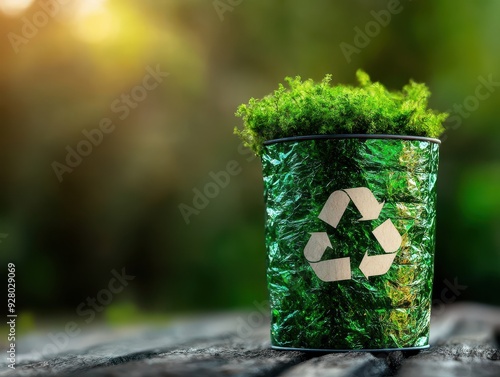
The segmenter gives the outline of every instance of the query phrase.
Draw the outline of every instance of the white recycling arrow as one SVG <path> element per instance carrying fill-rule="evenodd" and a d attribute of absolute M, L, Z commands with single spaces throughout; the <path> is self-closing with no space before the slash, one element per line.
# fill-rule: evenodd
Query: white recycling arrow
<path fill-rule="evenodd" d="M 338 224 L 346 209 L 350 202 L 350 198 L 345 192 L 341 190 L 337 190 L 331 194 L 324 206 L 318 217 L 318 218 L 322 220 L 333 227 L 336 228 Z"/>
<path fill-rule="evenodd" d="M 362 272 L 367 279 L 371 276 L 376 276 L 385 274 L 391 266 L 396 256 L 396 253 L 377 255 L 369 256 L 367 251 L 365 254 L 361 262 L 359 267 Z"/>
<path fill-rule="evenodd" d="M 390 219 L 387 220 L 372 231 L 372 232 L 383 249 L 387 253 L 393 253 L 397 251 L 401 245 L 402 241 L 402 237 Z"/>
<path fill-rule="evenodd" d="M 379 203 L 369 188 L 363 187 L 353 188 L 344 190 L 349 196 L 363 217 L 358 220 L 363 221 L 373 220 L 377 219 L 382 209 L 385 202 Z"/>
<path fill-rule="evenodd" d="M 351 278 L 350 258 L 348 257 L 334 259 L 322 261 L 315 263 L 309 263 L 319 279 L 325 282 L 330 282 L 346 280 L 350 280 Z"/>
<path fill-rule="evenodd" d="M 335 191 L 330 195 L 320 213 L 317 217 L 336 229 L 351 199 L 362 216 L 359 221 L 377 220 L 385 202 L 379 203 L 368 187 L 359 187 Z M 310 233 L 312 234 L 304 250 L 304 254 L 310 265 L 320 280 L 327 282 L 351 279 L 350 257 L 321 261 L 325 251 L 332 246 L 327 233 L 323 232 Z M 383 223 L 376 228 L 372 232 L 386 254 L 370 256 L 366 251 L 359 267 L 366 278 L 386 274 L 396 257 L 396 251 L 401 247 L 402 237 L 389 218 Z"/>
<path fill-rule="evenodd" d="M 349 189 L 334 191 L 329 197 L 318 217 L 325 222 L 335 228 L 336 228 L 349 204 L 351 199 L 362 216 L 359 221 L 377 220 L 385 202 L 379 203 L 371 191 L 365 187 Z"/>
<path fill-rule="evenodd" d="M 320 261 L 328 247 L 333 248 L 326 232 L 313 232 L 304 250 L 304 255 L 319 279 L 326 282 L 330 282 L 351 279 L 351 276 L 350 257 L 338 258 L 330 260 Z"/>
<path fill-rule="evenodd" d="M 366 278 L 385 274 L 391 266 L 396 256 L 396 252 L 402 244 L 402 238 L 390 219 L 387 220 L 372 231 L 372 232 L 376 238 L 386 254 L 384 255 L 379 255 L 369 256 L 367 252 L 365 254 L 359 267 Z"/>
<path fill-rule="evenodd" d="M 304 250 L 304 255 L 309 262 L 316 262 L 320 261 L 324 253 L 328 247 L 332 248 L 332 246 L 327 233 L 323 232 L 315 232 L 310 234 L 311 236 Z"/>

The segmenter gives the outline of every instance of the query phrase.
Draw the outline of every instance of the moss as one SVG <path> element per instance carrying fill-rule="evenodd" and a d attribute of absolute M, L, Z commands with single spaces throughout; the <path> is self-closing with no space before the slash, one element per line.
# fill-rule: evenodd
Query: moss
<path fill-rule="evenodd" d="M 285 137 L 326 134 L 389 134 L 437 137 L 444 131 L 442 124 L 449 114 L 437 112 L 428 108 L 428 100 L 430 92 L 426 85 L 412 81 L 400 91 L 390 91 L 378 82 L 372 83 L 367 73 L 358 69 L 357 76 L 360 86 L 356 87 L 340 84 L 331 86 L 332 75 L 327 75 L 319 84 L 309 80 L 302 81 L 300 77 L 286 78 L 288 89 L 282 84 L 271 94 L 259 99 L 252 98 L 248 103 L 239 106 L 235 115 L 243 119 L 243 129 L 235 128 L 235 133 L 240 136 L 246 145 L 259 155 L 264 141 Z"/>

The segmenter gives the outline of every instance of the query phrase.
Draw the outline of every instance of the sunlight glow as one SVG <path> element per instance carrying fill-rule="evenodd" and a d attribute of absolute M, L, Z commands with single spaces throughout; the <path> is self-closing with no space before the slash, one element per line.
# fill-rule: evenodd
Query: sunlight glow
<path fill-rule="evenodd" d="M 105 7 L 106 5 L 106 0 L 87 0 L 85 1 L 80 1 L 77 6 L 78 8 L 77 10 L 78 16 L 83 17 L 87 16 L 92 14 L 101 12 Z"/>
<path fill-rule="evenodd" d="M 120 23 L 118 17 L 109 8 L 106 3 L 106 0 L 91 0 L 89 1 L 81 1 L 78 5 L 75 16 L 76 16 L 75 24 L 76 28 L 76 33 L 79 38 L 90 43 L 97 43 L 112 39 L 118 35 L 120 30 Z"/>
<path fill-rule="evenodd" d="M 24 11 L 31 6 L 34 1 L 35 0 L 0 0 L 0 10 L 4 13 L 9 16 L 16 16 L 20 14 Z"/>

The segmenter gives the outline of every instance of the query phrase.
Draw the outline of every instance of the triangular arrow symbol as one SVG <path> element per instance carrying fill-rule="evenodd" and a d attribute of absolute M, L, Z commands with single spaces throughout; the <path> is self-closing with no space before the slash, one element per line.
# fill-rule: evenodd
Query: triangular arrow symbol
<path fill-rule="evenodd" d="M 379 203 L 369 188 L 363 187 L 358 188 L 353 188 L 344 190 L 349 196 L 354 203 L 358 210 L 362 216 L 358 221 L 363 221 L 374 220 L 378 218 L 381 211 L 385 202 Z"/>
<path fill-rule="evenodd" d="M 337 190 L 330 195 L 328 199 L 318 217 L 320 219 L 335 228 L 336 228 L 346 209 L 350 202 L 349 196 L 343 191 Z"/>
<path fill-rule="evenodd" d="M 316 262 L 320 261 L 324 253 L 328 247 L 332 247 L 331 243 L 327 234 L 323 232 L 313 232 L 304 250 L 304 255 L 309 262 Z"/>
<path fill-rule="evenodd" d="M 318 218 L 335 228 L 337 227 L 351 199 L 362 216 L 359 221 L 377 220 L 385 203 L 377 201 L 371 190 L 366 187 L 359 187 L 334 191 L 330 196 L 319 214 Z M 319 279 L 326 282 L 331 281 L 347 280 L 351 279 L 350 257 L 345 257 L 322 261 L 323 256 L 328 247 L 333 248 L 327 232 L 312 232 L 310 238 L 304 249 L 304 255 Z M 392 265 L 396 256 L 396 251 L 401 247 L 402 237 L 389 218 L 376 228 L 372 232 L 386 254 L 370 256 L 366 251 L 359 267 L 366 278 L 385 274 Z"/>
<path fill-rule="evenodd" d="M 323 232 L 313 232 L 304 250 L 304 254 L 314 272 L 320 280 L 327 282 L 346 280 L 351 279 L 350 257 L 345 257 L 322 261 L 321 260 L 327 248 L 332 246 L 327 233 Z"/>
<path fill-rule="evenodd" d="M 372 231 L 372 232 L 383 249 L 385 253 L 392 253 L 397 251 L 401 245 L 402 241 L 402 237 L 390 219 L 387 220 Z"/>
<path fill-rule="evenodd" d="M 351 277 L 350 257 L 344 257 L 335 259 L 322 261 L 315 263 L 309 263 L 315 273 L 319 279 L 325 282 L 330 282 L 346 280 L 350 280 L 352 276 Z"/>
<path fill-rule="evenodd" d="M 396 253 L 369 256 L 367 251 L 364 256 L 359 267 L 359 268 L 367 279 L 371 276 L 376 276 L 385 274 L 391 266 L 396 256 Z"/>

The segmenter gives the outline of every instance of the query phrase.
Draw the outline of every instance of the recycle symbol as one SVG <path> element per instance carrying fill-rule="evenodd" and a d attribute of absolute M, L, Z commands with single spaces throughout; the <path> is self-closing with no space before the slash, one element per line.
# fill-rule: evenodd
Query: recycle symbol
<path fill-rule="evenodd" d="M 385 202 L 379 203 L 371 191 L 366 186 L 335 191 L 331 194 L 317 218 L 336 228 L 349 204 L 352 201 L 362 216 L 358 221 L 377 220 Z M 351 280 L 351 268 L 350 257 L 337 258 L 328 260 L 321 260 L 328 247 L 333 248 L 326 232 L 313 232 L 304 250 L 304 255 L 315 273 L 320 280 L 327 282 Z M 402 237 L 389 218 L 371 232 L 383 249 L 385 254 L 370 256 L 366 251 L 359 268 L 366 278 L 385 274 L 391 266 L 402 243 Z"/>

